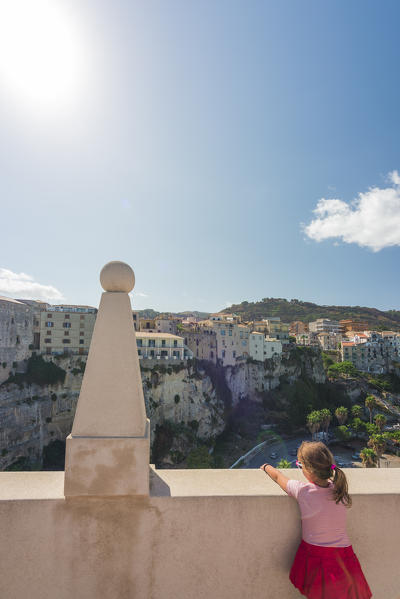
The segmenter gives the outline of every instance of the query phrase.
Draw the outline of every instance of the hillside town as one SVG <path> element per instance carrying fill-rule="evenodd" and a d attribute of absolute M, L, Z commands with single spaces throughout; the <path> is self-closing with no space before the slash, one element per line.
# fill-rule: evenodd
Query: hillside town
<path fill-rule="evenodd" d="M 132 315 L 132 325 L 135 329 L 139 359 L 143 361 L 183 361 L 193 358 L 210 362 L 221 367 L 232 366 L 246 360 L 260 362 L 280 356 L 295 346 L 309 346 L 334 355 L 335 361 L 350 362 L 359 371 L 374 374 L 388 374 L 400 366 L 400 331 L 382 331 L 370 330 L 366 321 L 346 319 L 338 321 L 325 318 L 320 318 L 308 323 L 302 321 L 282 322 L 279 316 L 270 316 L 254 321 L 242 321 L 239 315 L 223 312 L 211 314 L 205 319 L 190 314 L 184 318 L 169 314 L 161 314 L 154 318 L 141 318 L 140 312 L 134 311 Z M 39 301 L 0 297 L 0 383 L 6 381 L 10 375 L 24 371 L 25 362 L 34 352 L 46 355 L 87 355 L 96 319 L 97 308 L 80 305 L 52 305 Z"/>

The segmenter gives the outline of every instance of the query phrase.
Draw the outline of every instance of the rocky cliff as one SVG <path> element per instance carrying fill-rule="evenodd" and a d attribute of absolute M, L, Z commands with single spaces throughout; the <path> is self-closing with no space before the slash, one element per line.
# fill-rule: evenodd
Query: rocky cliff
<path fill-rule="evenodd" d="M 282 357 L 264 362 L 244 361 L 233 367 L 218 368 L 209 363 L 192 363 L 168 366 L 158 363 L 148 366 L 141 364 L 143 387 L 147 413 L 151 421 L 151 438 L 154 460 L 165 463 L 177 463 L 194 448 L 211 442 L 225 429 L 228 411 L 244 400 L 251 402 L 262 402 L 266 392 L 305 377 L 317 383 L 326 382 L 320 352 L 309 348 L 297 348 Z M 16 382 L 1 384 L 0 389 L 0 471 L 24 457 L 41 468 L 44 448 L 56 440 L 63 442 L 71 430 L 85 366 L 82 356 L 56 359 L 56 364 L 66 372 L 64 383 L 50 385 L 46 384 L 39 385 L 25 380 L 22 374 Z"/>
<path fill-rule="evenodd" d="M 272 359 L 267 360 L 263 363 L 250 360 L 244 361 L 235 366 L 226 367 L 226 378 L 227 384 L 232 394 L 232 402 L 235 406 L 240 400 L 262 401 L 264 392 L 276 389 L 284 382 L 291 384 L 303 377 L 311 380 L 316 383 L 326 383 L 326 378 L 320 350 L 309 347 L 297 347 L 286 354 Z"/>

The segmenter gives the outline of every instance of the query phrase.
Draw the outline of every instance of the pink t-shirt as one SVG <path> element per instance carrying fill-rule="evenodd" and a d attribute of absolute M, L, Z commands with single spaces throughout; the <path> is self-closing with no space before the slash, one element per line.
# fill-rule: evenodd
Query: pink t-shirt
<path fill-rule="evenodd" d="M 305 542 L 315 545 L 322 546 L 345 547 L 351 545 L 346 529 L 346 513 L 347 509 L 340 501 L 337 505 L 332 497 L 333 483 L 329 480 L 329 486 L 325 488 L 318 486 L 313 483 L 307 483 L 294 480 L 289 480 L 287 484 L 287 493 L 298 501 L 300 509 L 302 522 L 302 537 Z"/>

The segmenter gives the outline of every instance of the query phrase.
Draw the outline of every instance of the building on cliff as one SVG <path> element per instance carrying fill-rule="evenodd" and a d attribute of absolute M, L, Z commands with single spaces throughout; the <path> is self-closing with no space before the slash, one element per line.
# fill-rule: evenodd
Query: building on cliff
<path fill-rule="evenodd" d="M 96 319 L 97 309 L 89 306 L 58 305 L 60 306 L 49 306 L 46 311 L 40 312 L 40 349 L 41 353 L 52 354 L 66 354 L 70 353 L 77 354 L 86 355 L 88 352 Z"/>
<path fill-rule="evenodd" d="M 178 336 L 167 333 L 157 333 L 140 331 L 135 333 L 139 359 L 147 359 L 184 360 L 193 357 L 193 353 L 185 346 L 183 338 Z"/>
<path fill-rule="evenodd" d="M 263 360 L 279 356 L 282 354 L 282 344 L 279 340 L 270 338 L 262 333 L 255 331 L 250 333 L 249 338 L 249 356 L 253 359 L 259 361 L 265 361 Z"/>

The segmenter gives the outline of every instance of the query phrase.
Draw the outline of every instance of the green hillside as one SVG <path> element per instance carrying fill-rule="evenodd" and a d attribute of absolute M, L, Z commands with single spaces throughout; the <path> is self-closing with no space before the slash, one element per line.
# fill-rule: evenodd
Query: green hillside
<path fill-rule="evenodd" d="M 333 320 L 350 319 L 354 319 L 366 321 L 371 329 L 380 330 L 400 330 L 400 311 L 396 310 L 382 311 L 375 308 L 362 307 L 358 306 L 322 306 L 309 302 L 304 302 L 296 299 L 288 300 L 280 298 L 265 298 L 257 302 L 243 302 L 220 311 L 223 312 L 232 312 L 241 316 L 243 320 L 257 320 L 271 316 L 279 316 L 283 322 L 289 323 L 296 320 L 299 320 L 307 323 L 318 318 L 328 318 Z"/>

